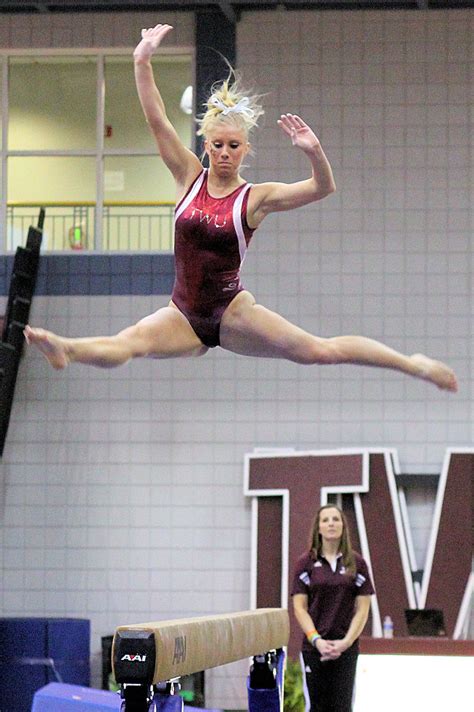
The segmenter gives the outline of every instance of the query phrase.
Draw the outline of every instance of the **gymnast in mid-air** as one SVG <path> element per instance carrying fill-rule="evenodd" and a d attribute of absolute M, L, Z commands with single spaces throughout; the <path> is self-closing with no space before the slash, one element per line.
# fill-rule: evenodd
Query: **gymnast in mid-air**
<path fill-rule="evenodd" d="M 257 97 L 244 91 L 239 80 L 231 82 L 231 76 L 213 89 L 204 114 L 199 120 L 199 134 L 203 136 L 210 168 L 204 168 L 197 156 L 183 144 L 167 116 L 166 109 L 154 79 L 151 58 L 172 27 L 165 23 L 142 31 L 142 38 L 134 52 L 136 86 L 145 117 L 156 141 L 160 156 L 174 177 L 176 189 L 175 232 L 175 282 L 169 304 L 115 335 L 86 338 L 66 338 L 40 328 L 25 327 L 26 342 L 37 346 L 54 368 L 61 369 L 74 362 L 106 368 L 118 366 L 138 357 L 167 358 L 204 355 L 210 347 L 219 346 L 234 353 L 248 356 L 285 359 L 302 364 L 356 364 L 392 369 L 430 382 L 447 391 L 457 391 L 456 375 L 448 366 L 422 354 L 404 355 L 375 340 L 355 335 L 326 338 L 312 335 L 256 302 L 252 294 L 243 288 L 240 279 L 241 266 L 253 233 L 269 213 L 295 209 L 322 199 L 334 192 L 336 187 L 330 165 L 315 133 L 298 115 L 288 113 L 281 116 L 278 125 L 294 146 L 305 154 L 309 164 L 310 178 L 293 183 L 271 182 L 249 184 L 241 175 L 241 166 L 250 149 L 249 135 L 263 113 Z"/>

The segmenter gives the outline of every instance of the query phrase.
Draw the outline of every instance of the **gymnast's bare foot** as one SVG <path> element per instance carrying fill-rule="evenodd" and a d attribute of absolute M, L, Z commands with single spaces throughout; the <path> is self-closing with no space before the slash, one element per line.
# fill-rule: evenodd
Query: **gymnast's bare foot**
<path fill-rule="evenodd" d="M 420 369 L 418 375 L 423 379 L 433 383 L 443 390 L 447 390 L 453 392 L 457 392 L 458 388 L 457 378 L 453 370 L 443 363 L 432 359 L 422 354 L 413 354 L 411 357 L 412 362 Z"/>
<path fill-rule="evenodd" d="M 56 369 L 63 369 L 68 365 L 69 361 L 67 351 L 66 340 L 46 330 L 39 328 L 32 329 L 28 324 L 24 330 L 24 335 L 27 343 L 35 345 L 46 358 L 52 367 Z"/>

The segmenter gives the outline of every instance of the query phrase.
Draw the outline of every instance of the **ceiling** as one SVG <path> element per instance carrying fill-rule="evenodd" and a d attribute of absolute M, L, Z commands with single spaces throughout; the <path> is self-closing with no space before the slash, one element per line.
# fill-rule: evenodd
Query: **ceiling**
<path fill-rule="evenodd" d="M 368 9 L 391 10 L 397 9 L 424 10 L 474 8 L 474 0 L 287 0 L 216 0 L 212 2 L 207 0 L 14 0 L 0 0 L 0 13 L 36 13 L 69 12 L 100 12 L 133 11 L 138 12 L 154 10 L 192 10 L 218 7 L 232 21 L 238 21 L 241 11 L 285 9 L 289 11 L 314 9 L 321 10 L 349 10 Z"/>

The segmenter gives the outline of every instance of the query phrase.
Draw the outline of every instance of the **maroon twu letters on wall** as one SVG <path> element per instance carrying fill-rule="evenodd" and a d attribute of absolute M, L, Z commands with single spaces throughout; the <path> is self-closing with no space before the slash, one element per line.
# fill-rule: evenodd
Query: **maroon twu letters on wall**
<path fill-rule="evenodd" d="M 372 603 L 370 624 L 374 635 L 381 635 L 381 617 L 389 613 L 393 619 L 396 634 L 406 635 L 404 608 L 441 608 L 444 612 L 447 636 L 458 637 L 466 620 L 474 578 L 472 574 L 474 494 L 474 450 L 447 450 L 439 483 L 422 584 L 413 583 L 413 573 L 418 567 L 414 559 L 410 528 L 404 498 L 398 491 L 396 475 L 399 471 L 396 451 L 388 449 L 361 450 L 255 453 L 245 456 L 245 494 L 253 498 L 252 605 L 259 607 L 287 606 L 290 602 L 288 594 L 293 567 L 299 555 L 305 550 L 313 517 L 319 506 L 327 502 L 329 493 L 340 493 L 344 510 L 348 517 L 354 545 L 369 563 L 377 591 Z M 289 653 L 294 656 L 300 649 L 301 633 L 293 617 Z"/>

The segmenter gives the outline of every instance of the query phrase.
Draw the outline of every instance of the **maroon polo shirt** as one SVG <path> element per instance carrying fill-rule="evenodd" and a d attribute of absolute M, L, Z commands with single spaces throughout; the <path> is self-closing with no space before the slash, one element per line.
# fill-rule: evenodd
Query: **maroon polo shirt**
<path fill-rule="evenodd" d="M 341 555 L 337 559 L 335 572 L 329 562 L 321 555 L 315 560 L 313 554 L 307 553 L 299 558 L 295 569 L 291 595 L 304 594 L 308 596 L 308 611 L 314 623 L 316 629 L 325 639 L 342 639 L 347 632 L 354 614 L 355 600 L 357 596 L 374 594 L 374 589 L 366 562 L 359 554 L 355 553 L 356 569 L 355 577 L 346 574 Z M 305 637 L 303 644 L 303 650 L 310 650 L 314 648 Z"/>

